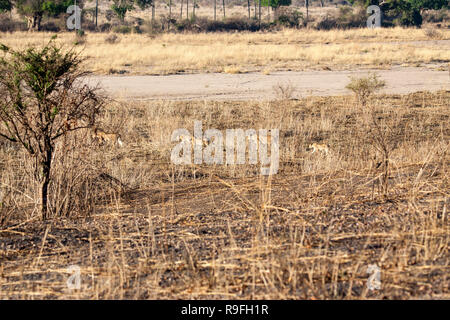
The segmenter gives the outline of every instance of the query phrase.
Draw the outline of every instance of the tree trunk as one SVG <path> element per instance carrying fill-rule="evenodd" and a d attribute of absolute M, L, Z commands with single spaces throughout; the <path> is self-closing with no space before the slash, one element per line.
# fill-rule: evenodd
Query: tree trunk
<path fill-rule="evenodd" d="M 155 21 L 155 3 L 153 0 L 152 5 L 152 25 Z"/>
<path fill-rule="evenodd" d="M 257 0 L 254 0 L 254 18 L 257 19 Z"/>
<path fill-rule="evenodd" d="M 40 208 L 42 219 L 45 220 L 48 218 L 48 189 L 50 181 L 50 173 L 53 149 L 49 140 L 45 144 L 45 149 L 42 156 L 39 164 L 42 171 L 41 182 L 41 189 L 40 187 L 41 195 L 41 208 Z"/>
<path fill-rule="evenodd" d="M 95 25 L 97 28 L 98 24 L 98 0 L 96 0 L 95 15 Z"/>
<path fill-rule="evenodd" d="M 180 19 L 182 19 L 183 15 L 183 0 L 181 0 L 180 13 Z"/>
<path fill-rule="evenodd" d="M 259 0 L 259 9 L 258 7 L 259 15 L 259 27 L 261 27 L 261 0 Z"/>
<path fill-rule="evenodd" d="M 306 16 L 306 23 L 308 23 L 309 19 L 309 0 L 305 0 Z"/>
<path fill-rule="evenodd" d="M 214 0 L 214 19 L 216 22 L 216 6 L 217 8 L 216 4 L 217 0 Z"/>
<path fill-rule="evenodd" d="M 248 8 L 248 17 L 250 20 L 251 15 L 250 4 L 250 0 L 247 0 Z"/>
<path fill-rule="evenodd" d="M 187 16 L 186 14 L 187 19 L 189 19 L 189 0 L 187 0 L 187 4 L 186 9 L 187 13 L 186 11 Z"/>
<path fill-rule="evenodd" d="M 193 0 L 193 19 L 195 19 L 195 12 L 196 2 L 197 1 Z"/>
<path fill-rule="evenodd" d="M 222 0 L 223 9 L 223 13 L 224 19 L 226 17 L 225 8 L 225 0 Z"/>

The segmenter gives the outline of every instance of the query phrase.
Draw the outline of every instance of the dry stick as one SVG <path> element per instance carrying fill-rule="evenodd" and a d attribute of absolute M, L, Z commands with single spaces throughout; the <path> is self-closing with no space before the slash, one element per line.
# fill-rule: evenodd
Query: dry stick
<path fill-rule="evenodd" d="M 447 197 L 445 197 L 444 201 L 444 205 L 441 220 L 442 218 L 442 222 L 444 222 L 446 217 L 447 208 L 446 205 L 447 201 Z"/>
<path fill-rule="evenodd" d="M 148 252 L 149 250 L 148 255 L 153 257 L 155 255 L 156 241 L 154 230 L 153 222 L 151 214 L 151 207 L 148 203 L 147 205 L 148 213 L 148 233 L 147 238 L 149 243 L 151 243 L 151 247 L 149 247 Z M 150 236 L 152 236 L 151 238 L 150 240 Z"/>
<path fill-rule="evenodd" d="M 20 193 L 29 199 L 33 201 L 35 200 L 30 196 L 26 195 L 25 193 L 20 190 L 15 188 L 10 185 L 6 184 L 2 182 L 0 182 L 2 185 L 7 187 L 15 191 Z"/>
<path fill-rule="evenodd" d="M 225 0 L 222 0 L 223 8 L 223 13 L 224 19 L 226 17 L 225 10 Z"/>
<path fill-rule="evenodd" d="M 305 0 L 306 14 L 306 21 L 308 24 L 309 16 L 309 0 Z"/>
<path fill-rule="evenodd" d="M 259 0 L 259 29 L 261 26 L 261 0 Z"/>
<path fill-rule="evenodd" d="M 96 0 L 95 15 L 95 25 L 97 28 L 98 24 L 98 0 Z"/>
<path fill-rule="evenodd" d="M 172 204 L 171 209 L 171 214 L 172 218 L 173 218 L 176 211 L 175 207 L 175 203 L 174 199 L 175 197 L 175 190 L 174 171 L 174 165 L 172 165 L 172 191 L 171 200 Z"/>
<path fill-rule="evenodd" d="M 171 14 L 172 0 L 169 0 L 169 22 L 170 24 Z"/>
<path fill-rule="evenodd" d="M 155 3 L 153 0 L 152 5 L 152 24 L 154 23 L 155 19 Z"/>
<path fill-rule="evenodd" d="M 44 247 L 50 226 L 47 226 L 44 234 L 40 250 L 37 260 L 36 259 L 32 266 L 34 267 L 35 266 L 39 263 Z"/>
<path fill-rule="evenodd" d="M 91 277 L 92 281 L 91 284 L 93 291 L 95 287 L 94 274 L 93 257 L 92 237 L 92 235 L 90 231 L 89 234 L 89 249 L 90 253 L 91 271 Z M 98 301 L 99 298 L 98 293 L 98 289 L 96 292 L 96 297 Z"/>
<path fill-rule="evenodd" d="M 183 1 L 185 0 L 181 0 L 180 13 L 180 19 L 182 19 L 183 15 Z"/>

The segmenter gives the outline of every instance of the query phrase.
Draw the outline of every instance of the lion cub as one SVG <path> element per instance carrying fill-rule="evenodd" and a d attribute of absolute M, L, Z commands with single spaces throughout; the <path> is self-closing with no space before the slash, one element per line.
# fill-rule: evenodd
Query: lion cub
<path fill-rule="evenodd" d="M 329 147 L 327 145 L 323 144 L 320 144 L 314 143 L 309 145 L 309 150 L 312 150 L 312 152 L 311 154 L 315 153 L 317 151 L 323 152 L 326 155 L 328 155 L 329 151 Z"/>
<path fill-rule="evenodd" d="M 103 143 L 107 142 L 112 143 L 117 143 L 121 148 L 124 144 L 119 134 L 111 133 L 107 133 L 101 129 L 97 128 L 94 128 L 92 134 L 92 138 L 102 144 Z"/>

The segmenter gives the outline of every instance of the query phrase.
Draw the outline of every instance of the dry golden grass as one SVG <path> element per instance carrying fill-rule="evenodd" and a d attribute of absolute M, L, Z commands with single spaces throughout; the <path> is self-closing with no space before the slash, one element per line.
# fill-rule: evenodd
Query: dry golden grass
<path fill-rule="evenodd" d="M 107 42 L 108 34 L 88 33 L 83 46 L 79 46 L 87 60 L 87 68 L 96 73 L 165 74 L 191 72 L 224 72 L 228 69 L 233 68 L 242 72 L 272 70 L 304 70 L 328 68 L 342 70 L 370 67 L 381 68 L 389 68 L 394 65 L 413 66 L 421 64 L 432 64 L 443 65 L 450 62 L 449 42 L 431 42 L 423 30 L 395 28 L 373 30 L 365 29 L 338 31 L 290 30 L 268 33 L 182 34 L 164 34 L 156 37 L 134 34 L 118 36 L 119 42 L 112 44 Z M 30 45 L 45 45 L 53 34 L 47 33 L 2 33 L 0 37 L 0 43 L 17 48 L 24 48 Z M 75 41 L 74 33 L 59 33 L 58 41 L 70 47 Z M 450 30 L 439 30 L 441 40 L 450 40 Z"/>
<path fill-rule="evenodd" d="M 357 107 L 354 97 L 308 98 L 296 101 L 250 102 L 111 102 L 102 120 L 102 128 L 121 134 L 126 147 L 90 144 L 88 132 L 78 132 L 59 144 L 53 174 L 57 180 L 53 187 L 52 204 L 59 186 L 73 186 L 74 198 L 90 195 L 90 217 L 83 211 L 71 210 L 68 217 L 58 217 L 46 224 L 40 223 L 36 210 L 36 189 L 30 178 L 29 161 L 21 151 L 2 141 L 0 152 L 1 193 L 2 197 L 0 240 L 0 298 L 41 298 L 140 299 L 147 298 L 276 299 L 449 298 L 449 185 L 450 91 L 378 97 L 370 102 L 387 133 L 388 143 L 392 148 L 388 191 L 383 195 L 377 182 L 381 173 L 377 165 L 381 154 L 373 147 L 370 112 Z M 203 120 L 203 128 L 280 128 L 280 171 L 270 179 L 260 177 L 256 166 L 173 166 L 170 162 L 171 134 L 174 129 L 184 127 L 192 131 L 194 120 Z M 375 263 L 381 268 L 381 289 L 370 291 L 367 287 L 367 267 Z M 69 290 L 66 285 L 69 265 L 78 265 L 81 269 L 81 290 Z M 312 142 L 330 145 L 330 155 L 312 154 L 305 149 Z M 90 180 L 82 189 L 79 180 Z"/>

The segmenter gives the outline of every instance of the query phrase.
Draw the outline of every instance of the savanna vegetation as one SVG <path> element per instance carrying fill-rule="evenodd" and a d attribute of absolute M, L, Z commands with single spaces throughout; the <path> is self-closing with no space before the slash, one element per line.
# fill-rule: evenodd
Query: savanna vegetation
<path fill-rule="evenodd" d="M 229 73 L 318 70 L 343 70 L 418 67 L 449 72 L 448 2 L 421 0 L 351 1 L 353 6 L 326 1 L 175 1 L 119 0 L 79 3 L 83 8 L 83 31 L 66 33 L 67 7 L 73 2 L 30 0 L 0 0 L 0 83 L 0 299 L 446 299 L 450 298 L 448 273 L 450 232 L 448 216 L 449 190 L 450 92 L 443 83 L 441 90 L 389 95 L 380 92 L 389 85 L 374 73 L 366 77 L 353 77 L 348 80 L 349 95 L 324 97 L 296 96 L 295 83 L 273 85 L 276 99 L 253 101 L 192 101 L 119 99 L 103 96 L 100 89 L 86 81 L 90 74 L 177 74 L 191 72 L 220 72 Z M 279 169 L 276 175 L 261 176 L 259 164 L 173 164 L 170 157 L 176 142 L 171 139 L 174 130 L 185 127 L 191 134 L 198 119 L 206 129 L 279 129 Z M 366 7 L 373 3 L 385 7 L 385 29 L 362 29 L 367 19 Z M 375 265 L 380 271 L 379 288 L 367 286 Z M 74 269 L 80 272 L 79 288 L 67 286 Z"/>

